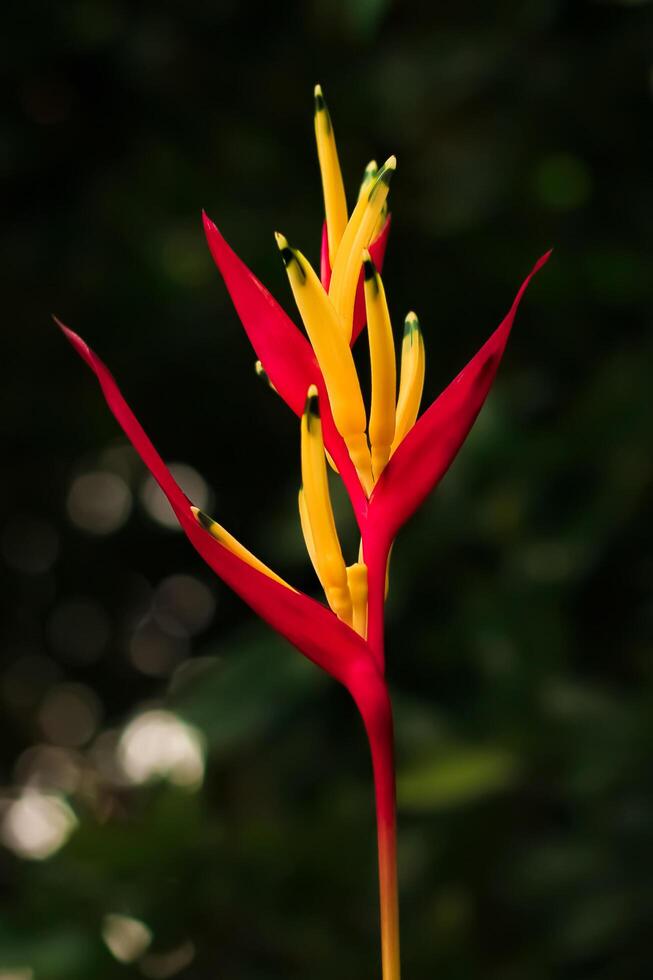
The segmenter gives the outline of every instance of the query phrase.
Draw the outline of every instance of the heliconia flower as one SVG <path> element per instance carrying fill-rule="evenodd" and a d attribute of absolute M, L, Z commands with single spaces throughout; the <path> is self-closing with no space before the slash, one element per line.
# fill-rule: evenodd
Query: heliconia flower
<path fill-rule="evenodd" d="M 398 381 L 391 320 L 381 273 L 389 226 L 386 200 L 397 160 L 391 156 L 380 169 L 373 160 L 366 168 L 356 204 L 349 215 L 332 124 L 320 86 L 315 87 L 315 128 L 325 207 L 319 277 L 306 257 L 278 232 L 276 238 L 305 335 L 224 240 L 216 225 L 204 214 L 204 227 L 209 247 L 258 358 L 255 369 L 300 418 L 299 519 L 310 559 L 327 601 L 327 607 L 295 589 L 187 498 L 128 406 L 106 366 L 74 332 L 59 323 L 68 340 L 95 373 L 111 411 L 167 497 L 186 535 L 204 560 L 265 621 L 349 690 L 363 718 L 371 748 L 377 812 L 383 980 L 399 980 L 399 943 L 396 863 L 396 816 L 391 705 L 385 681 L 383 623 L 391 550 L 396 534 L 444 475 L 473 425 L 495 378 L 520 301 L 530 280 L 550 254 L 543 255 L 521 286 L 506 317 L 468 364 L 420 417 L 419 412 L 425 375 L 425 345 L 418 317 L 411 311 L 405 318 Z M 331 505 L 327 461 L 343 480 L 359 527 L 360 544 L 356 561 L 346 564 Z M 371 404 L 367 411 L 350 347 L 367 323 L 371 371 Z"/>

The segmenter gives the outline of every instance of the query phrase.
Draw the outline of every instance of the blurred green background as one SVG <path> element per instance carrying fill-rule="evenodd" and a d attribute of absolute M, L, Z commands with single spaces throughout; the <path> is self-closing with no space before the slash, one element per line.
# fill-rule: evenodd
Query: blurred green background
<path fill-rule="evenodd" d="M 50 323 L 51 310 L 80 332 L 107 361 L 164 457 L 182 465 L 181 482 L 229 529 L 294 583 L 318 594 L 300 536 L 295 504 L 299 477 L 298 422 L 253 373 L 254 357 L 202 238 L 201 207 L 290 312 L 292 301 L 271 232 L 277 227 L 317 260 L 322 202 L 312 132 L 312 87 L 323 83 L 351 198 L 368 159 L 398 154 L 385 280 L 397 330 L 407 309 L 417 309 L 426 335 L 428 401 L 449 381 L 501 319 L 532 262 L 551 245 L 555 255 L 528 291 L 494 391 L 455 465 L 395 546 L 388 611 L 389 676 L 396 707 L 400 800 L 400 872 L 405 976 L 414 980 L 639 980 L 653 969 L 653 610 L 651 382 L 651 81 L 653 10 L 645 2 L 527 2 L 415 4 L 376 0 L 238 4 L 234 0 L 21 2 L 3 11 L 0 155 L 5 188 L 0 556 L 3 612 L 0 669 L 0 977 L 4 980 L 107 980 L 142 977 L 190 980 L 373 980 L 379 969 L 374 827 L 368 755 L 361 725 L 345 693 L 268 631 L 209 572 L 177 531 L 106 407 L 94 380 Z M 343 535 L 352 558 L 356 546 L 351 520 L 341 505 Z"/>

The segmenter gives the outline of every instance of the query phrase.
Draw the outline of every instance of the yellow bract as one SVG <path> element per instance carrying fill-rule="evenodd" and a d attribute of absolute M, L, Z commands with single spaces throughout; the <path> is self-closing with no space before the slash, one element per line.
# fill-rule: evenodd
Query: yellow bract
<path fill-rule="evenodd" d="M 210 533 L 212 537 L 237 557 L 253 568 L 287 588 L 296 591 L 278 575 L 261 561 L 220 525 L 198 508 L 194 506 L 190 509 L 201 527 Z"/>
<path fill-rule="evenodd" d="M 373 159 L 366 167 L 355 208 L 349 219 L 332 124 L 320 85 L 315 87 L 315 129 L 323 188 L 331 275 L 328 293 L 306 258 L 279 233 L 275 234 L 295 300 L 322 373 L 335 426 L 342 437 L 365 494 L 369 497 L 387 462 L 416 421 L 422 395 L 425 367 L 424 341 L 415 313 L 406 316 L 402 348 L 399 392 L 391 321 L 383 283 L 367 248 L 381 231 L 387 216 L 387 199 L 390 180 L 397 163 L 392 155 L 379 171 Z M 317 386 L 310 385 L 301 422 L 301 462 L 302 484 L 298 496 L 300 523 L 310 559 L 333 612 L 365 638 L 367 634 L 368 602 L 368 572 L 361 545 L 356 563 L 345 565 L 330 498 L 326 461 L 338 472 L 324 445 Z M 364 293 L 371 366 L 371 399 L 369 423 L 351 348 L 354 308 L 361 267 L 364 271 Z M 293 588 L 196 506 L 190 509 L 199 525 L 234 556 L 286 588 Z M 260 360 L 255 363 L 256 374 L 276 391 Z M 389 586 L 390 552 L 386 563 L 385 594 Z"/>
<path fill-rule="evenodd" d="M 395 450 L 416 422 L 422 395 L 425 366 L 424 341 L 415 313 L 406 316 L 401 355 L 400 385 L 397 396 L 397 370 L 391 320 L 383 283 L 368 250 L 382 230 L 387 217 L 387 199 L 390 180 L 397 164 L 392 155 L 379 171 L 375 159 L 366 166 L 355 208 L 348 219 L 345 193 L 332 124 L 320 85 L 315 88 L 315 130 L 323 189 L 331 276 L 328 293 L 307 259 L 280 234 L 275 234 L 296 303 L 323 376 L 334 423 L 345 444 L 364 491 L 368 498 Z M 343 557 L 330 499 L 326 460 L 338 472 L 324 445 L 316 385 L 310 387 L 301 421 L 301 460 L 302 484 L 298 496 L 300 520 L 307 551 L 332 611 L 366 638 L 368 609 L 368 572 L 361 545 L 357 561 L 347 567 Z M 369 422 L 350 345 L 353 328 L 354 307 L 362 266 L 364 271 L 364 294 L 371 366 L 371 398 Z M 193 508 L 199 522 L 222 544 L 253 567 L 284 585 L 283 581 L 212 520 Z M 273 387 L 260 361 L 256 363 L 256 372 Z M 385 582 L 387 596 L 390 558 L 388 554 Z"/>
<path fill-rule="evenodd" d="M 360 561 L 347 567 L 347 576 L 353 611 L 353 627 L 361 636 L 366 637 L 367 633 L 367 617 L 368 595 L 367 566 Z"/>
<path fill-rule="evenodd" d="M 395 434 L 391 450 L 394 452 L 416 421 L 422 396 L 425 371 L 425 353 L 423 339 L 419 322 L 415 314 L 411 312 L 406 316 L 402 346 L 400 384 L 396 413 Z"/>
<path fill-rule="evenodd" d="M 362 181 L 359 189 L 358 200 L 368 191 L 378 172 L 378 166 L 375 160 L 371 160 L 366 167 L 364 172 Z M 373 232 L 372 241 L 381 233 L 387 217 L 388 209 L 388 204 L 386 199 Z"/>
<path fill-rule="evenodd" d="M 339 618 L 351 625 L 353 614 L 346 569 L 335 525 L 329 492 L 321 422 L 319 415 L 318 395 L 316 386 L 310 386 L 301 423 L 301 466 L 303 487 L 299 498 L 300 508 L 308 549 L 330 606 Z"/>
<path fill-rule="evenodd" d="M 330 115 L 320 85 L 316 85 L 314 90 L 315 106 L 315 132 L 322 180 L 330 264 L 333 265 L 338 247 L 347 224 L 348 215 L 345 192 Z"/>
<path fill-rule="evenodd" d="M 307 259 L 297 250 L 291 248 L 283 235 L 276 233 L 276 239 L 286 268 L 292 291 L 324 378 L 335 423 L 345 442 L 364 489 L 369 495 L 373 485 L 369 450 L 366 437 L 366 412 L 350 346 L 346 340 L 334 307 Z"/>
<path fill-rule="evenodd" d="M 343 235 L 336 256 L 329 288 L 329 294 L 344 326 L 347 342 L 351 340 L 355 297 L 362 261 L 362 251 L 369 246 L 382 210 L 387 198 L 391 178 L 396 168 L 396 159 L 393 155 L 386 162 L 374 179 L 367 192 L 360 197 Z"/>
<path fill-rule="evenodd" d="M 383 284 L 368 251 L 363 252 L 364 290 L 371 365 L 371 402 L 369 432 L 373 477 L 376 482 L 389 459 L 395 430 L 396 372 L 395 354 L 391 323 Z"/>

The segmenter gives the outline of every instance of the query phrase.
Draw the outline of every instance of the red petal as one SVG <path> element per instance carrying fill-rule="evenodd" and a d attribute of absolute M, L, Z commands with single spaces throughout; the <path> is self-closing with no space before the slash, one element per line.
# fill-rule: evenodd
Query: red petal
<path fill-rule="evenodd" d="M 353 317 L 352 346 L 365 325 L 366 318 L 362 269 L 357 288 Z M 370 254 L 378 270 L 381 271 L 383 266 L 390 227 L 391 218 L 389 214 L 381 231 L 370 247 Z M 324 221 L 322 231 L 320 277 L 323 287 L 328 290 L 331 278 L 331 269 L 329 261 L 327 227 Z"/>
<path fill-rule="evenodd" d="M 319 369 L 309 342 L 267 290 L 229 246 L 214 223 L 204 213 L 203 218 L 206 237 L 212 256 L 222 275 L 241 322 L 267 374 L 281 396 L 295 413 L 301 416 L 305 403 L 307 390 L 311 383 L 316 383 L 316 373 Z"/>
<path fill-rule="evenodd" d="M 128 438 L 167 497 L 184 531 L 195 548 L 210 567 L 265 621 L 309 658 L 339 680 L 347 682 L 351 672 L 361 658 L 369 656 L 368 648 L 361 637 L 335 617 L 328 609 L 305 595 L 286 588 L 250 566 L 229 551 L 198 524 L 190 509 L 190 502 L 175 480 L 123 397 L 114 379 L 104 364 L 77 334 L 56 321 L 71 344 L 95 373 L 109 407 Z"/>
<path fill-rule="evenodd" d="M 345 484 L 357 517 L 360 521 L 368 503 L 344 443 L 334 424 L 323 379 L 311 346 L 308 341 L 266 289 L 229 246 L 214 223 L 204 214 L 204 227 L 210 251 L 222 275 L 237 312 L 252 344 L 268 376 L 280 395 L 300 418 L 304 409 L 307 391 L 311 384 L 316 384 L 318 388 L 325 445 L 337 466 Z"/>
<path fill-rule="evenodd" d="M 399 447 L 381 476 L 370 501 L 370 522 L 387 546 L 401 526 L 415 511 L 446 472 L 469 432 L 488 394 L 501 360 L 520 301 L 531 279 L 552 254 L 548 251 L 536 264 L 520 288 L 509 312 L 501 324 L 472 359 L 418 420 Z"/>

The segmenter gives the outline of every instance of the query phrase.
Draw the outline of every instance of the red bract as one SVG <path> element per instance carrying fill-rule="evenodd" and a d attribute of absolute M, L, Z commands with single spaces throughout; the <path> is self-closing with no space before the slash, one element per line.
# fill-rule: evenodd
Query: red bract
<path fill-rule="evenodd" d="M 521 286 L 506 317 L 476 354 L 418 420 L 400 445 L 381 476 L 370 501 L 369 514 L 376 533 L 383 537 L 389 546 L 400 528 L 417 509 L 446 472 L 466 438 L 484 403 L 494 380 L 504 352 L 519 304 L 532 278 L 550 257 L 551 250 L 539 259 Z"/>
<path fill-rule="evenodd" d="M 346 685 L 360 660 L 368 656 L 367 647 L 362 638 L 342 623 L 321 604 L 301 593 L 282 585 L 258 571 L 234 555 L 202 528 L 191 511 L 191 503 L 177 483 L 127 403 L 107 367 L 79 336 L 62 323 L 56 320 L 67 339 L 95 374 L 108 405 L 130 442 L 168 499 L 182 528 L 195 548 L 210 567 L 264 620 L 310 659 Z"/>
<path fill-rule="evenodd" d="M 209 217 L 203 213 L 204 230 L 211 253 L 222 275 L 237 312 L 255 351 L 272 383 L 281 397 L 298 416 L 302 415 L 308 389 L 312 383 L 317 386 L 322 400 L 324 436 L 325 443 L 343 478 L 357 515 L 361 514 L 366 502 L 358 478 L 343 441 L 335 426 L 331 414 L 321 371 L 309 342 L 267 290 L 234 252 Z"/>

